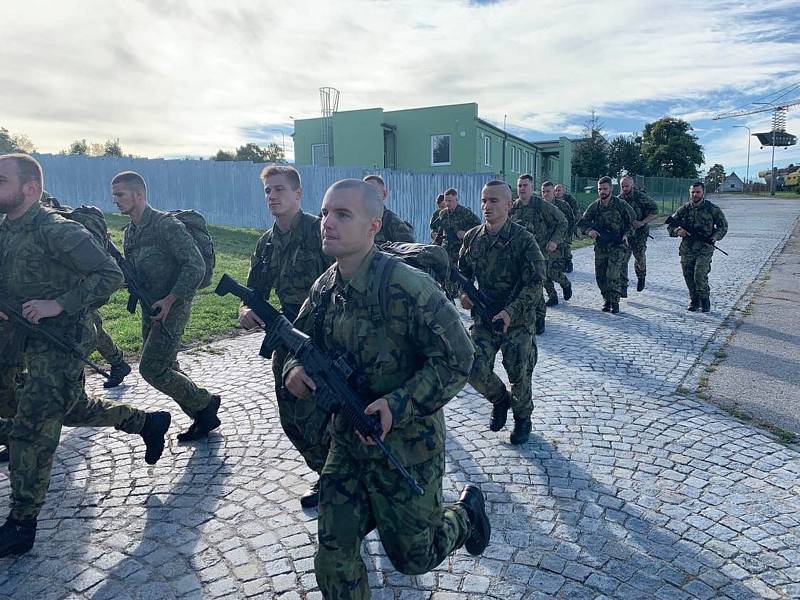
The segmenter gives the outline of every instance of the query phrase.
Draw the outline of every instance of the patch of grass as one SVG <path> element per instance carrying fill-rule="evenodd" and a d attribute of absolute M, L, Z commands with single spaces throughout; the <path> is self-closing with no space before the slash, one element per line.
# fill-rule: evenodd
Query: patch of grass
<path fill-rule="evenodd" d="M 720 349 L 714 352 L 714 354 L 715 358 L 719 359 L 723 359 L 727 357 L 728 355 L 726 351 L 722 349 Z"/>
<path fill-rule="evenodd" d="M 217 261 L 211 286 L 197 292 L 193 302 L 191 316 L 181 341 L 184 346 L 212 340 L 236 328 L 239 300 L 232 296 L 220 297 L 212 293 L 216 283 L 224 272 L 241 282 L 245 281 L 249 267 L 249 259 L 261 234 L 258 230 L 216 226 L 208 226 L 215 243 Z M 128 295 L 125 290 L 118 290 L 107 304 L 100 309 L 105 329 L 128 357 L 138 354 L 141 350 L 141 318 L 139 310 L 132 316 L 126 309 Z M 122 228 L 130 220 L 122 215 L 106 214 L 110 235 L 115 244 L 122 249 Z M 94 358 L 99 359 L 96 352 Z"/>
<path fill-rule="evenodd" d="M 679 395 L 686 396 L 690 394 L 690 390 L 684 386 L 680 385 L 676 389 L 675 393 Z"/>

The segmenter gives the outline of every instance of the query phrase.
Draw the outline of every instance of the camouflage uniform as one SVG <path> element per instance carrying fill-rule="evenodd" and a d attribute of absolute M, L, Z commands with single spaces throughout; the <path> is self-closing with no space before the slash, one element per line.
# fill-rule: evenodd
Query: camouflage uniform
<path fill-rule="evenodd" d="M 556 252 L 549 253 L 549 258 L 547 266 L 547 277 L 544 284 L 548 297 L 557 299 L 557 293 L 553 282 L 558 283 L 563 289 L 571 287 L 571 284 L 565 273 L 567 269 L 567 265 L 572 262 L 571 241 L 571 232 L 574 231 L 575 223 L 575 217 L 568 203 L 554 197 L 552 204 L 557 207 L 567 220 L 567 227 L 561 242 L 558 245 Z"/>
<path fill-rule="evenodd" d="M 438 225 L 439 229 L 438 237 L 441 245 L 447 252 L 452 265 L 457 264 L 460 249 L 462 242 L 456 239 L 455 234 L 459 231 L 467 231 L 479 225 L 480 221 L 476 215 L 468 208 L 457 203 L 455 210 L 451 212 L 446 208 L 439 211 L 438 216 Z M 448 281 L 446 287 L 446 295 L 450 298 L 454 298 L 458 292 L 457 287 L 452 282 Z M 449 236 L 447 231 L 451 231 Z"/>
<path fill-rule="evenodd" d="M 470 331 L 475 348 L 475 359 L 469 381 L 472 386 L 493 404 L 505 402 L 508 395 L 505 385 L 494 372 L 495 357 L 499 349 L 503 353 L 503 362 L 511 387 L 511 405 L 515 419 L 529 419 L 532 413 L 531 378 L 538 355 L 533 326 L 536 301 L 540 297 L 545 261 L 532 234 L 520 225 L 508 219 L 496 234 L 492 234 L 485 225 L 474 228 L 465 236 L 458 264 L 460 270 L 468 279 L 477 281 L 479 287 L 491 300 L 495 314 L 505 309 L 512 318 L 506 334 L 494 331 L 491 323 L 485 323 L 473 311 L 473 324 Z"/>
<path fill-rule="evenodd" d="M 574 215 L 573 228 L 569 232 L 570 240 L 578 234 L 577 221 L 583 213 L 577 200 L 570 193 L 565 191 L 564 195 L 559 200 L 566 202 L 570 207 Z"/>
<path fill-rule="evenodd" d="M 415 243 L 415 238 L 413 228 L 410 223 L 403 220 L 388 208 L 384 208 L 382 219 L 382 225 L 375 237 L 375 244 L 386 242 L 408 242 Z"/>
<path fill-rule="evenodd" d="M 145 413 L 130 406 L 87 397 L 84 388 L 83 365 L 78 359 L 51 346 L 46 340 L 15 329 L 13 336 L 22 353 L 10 363 L 25 366 L 27 371 L 24 381 L 16 390 L 16 411 L 13 419 L 0 419 L 0 444 L 10 445 L 11 516 L 16 519 L 35 518 L 39 512 L 49 485 L 53 455 L 58 444 L 62 426 L 112 426 L 129 433 L 139 433 L 144 425 Z M 45 320 L 43 325 L 60 337 L 75 340 L 86 355 L 94 346 L 93 329 L 87 318 L 87 307 L 105 301 L 124 281 L 115 262 L 82 226 L 48 211 L 37 201 L 21 218 L 0 223 L 0 295 L 15 306 L 31 299 L 56 299 L 64 310 L 60 315 Z"/>
<path fill-rule="evenodd" d="M 710 290 L 708 282 L 708 277 L 715 248 L 699 239 L 698 234 L 682 238 L 679 249 L 682 271 L 691 299 L 695 302 L 710 299 Z M 695 207 L 690 201 L 679 208 L 672 217 L 679 222 L 668 226 L 669 235 L 677 238 L 677 228 L 681 222 L 707 239 L 709 238 L 716 242 L 724 238 L 728 229 L 728 223 L 721 209 L 710 201 L 704 199 Z"/>
<path fill-rule="evenodd" d="M 320 218 L 299 211 L 287 232 L 283 232 L 275 225 L 262 235 L 251 258 L 247 286 L 257 291 L 267 301 L 273 289 L 279 300 L 284 314 L 291 321 L 297 317 L 300 307 L 307 297 L 311 286 L 321 273 L 330 266 L 332 259 L 321 252 Z M 288 438 L 304 458 L 311 469 L 319 473 L 324 465 L 329 443 L 328 435 L 324 435 L 324 425 L 327 420 L 327 414 L 317 410 L 313 401 L 295 399 L 283 386 L 282 372 L 287 352 L 282 346 L 272 354 L 272 366 L 281 425 Z"/>
<path fill-rule="evenodd" d="M 131 222 L 125 226 L 123 244 L 125 255 L 144 291 L 157 301 L 172 293 L 178 296 L 162 326 L 155 325 L 148 315 L 142 313 L 142 333 L 143 345 L 139 368 L 141 376 L 157 390 L 174 399 L 185 413 L 192 418 L 211 403 L 211 393 L 198 386 L 182 372 L 176 359 L 182 335 L 189 320 L 192 300 L 205 272 L 204 261 L 192 238 L 183 224 L 174 217 L 153 209 L 147 205 L 138 225 Z"/>
<path fill-rule="evenodd" d="M 442 479 L 444 471 L 445 420 L 442 408 L 467 382 L 473 359 L 473 348 L 456 311 L 430 277 L 400 262 L 392 268 L 384 298 L 378 291 L 380 262 L 391 259 L 373 248 L 350 281 L 344 281 L 334 266 L 316 281 L 295 325 L 311 335 L 331 356 L 347 353 L 357 374 L 358 387 L 368 400 L 386 397 L 393 414 L 394 423 L 384 442 L 423 487 L 425 495 L 417 496 L 376 447 L 362 444 L 343 415 L 334 414 L 329 427 L 333 441 L 321 478 L 318 533 L 319 547 L 315 560 L 315 575 L 325 599 L 369 599 L 370 593 L 366 570 L 360 554 L 363 537 L 376 526 L 392 564 L 403 574 L 426 573 L 463 544 L 471 531 L 467 514 L 462 506 L 446 507 L 442 506 Z M 284 369 L 285 375 L 298 363 L 290 357 Z"/>
<path fill-rule="evenodd" d="M 594 242 L 596 282 L 605 301 L 609 303 L 619 303 L 620 295 L 622 288 L 622 273 L 625 266 L 625 259 L 627 250 L 621 238 L 629 234 L 634 216 L 633 209 L 626 203 L 612 195 L 609 199 L 608 203 L 604 205 L 599 198 L 590 204 L 583 216 L 578 222 L 578 226 L 585 234 L 591 229 L 603 229 L 607 235 L 597 237 Z"/>
<path fill-rule="evenodd" d="M 431 239 L 431 243 L 435 245 L 442 245 L 443 235 L 441 228 L 440 210 L 438 209 L 432 214 L 429 225 Z"/>
<path fill-rule="evenodd" d="M 646 250 L 649 231 L 649 226 L 646 224 L 632 231 L 628 239 L 628 246 L 626 250 L 625 265 L 623 269 L 623 287 L 628 287 L 628 265 L 632 255 L 634 258 L 634 270 L 638 278 L 646 277 Z M 619 198 L 633 207 L 636 221 L 641 221 L 648 216 L 658 214 L 658 207 L 652 199 L 640 190 L 634 189 L 630 196 L 623 194 Z"/>
<path fill-rule="evenodd" d="M 510 219 L 523 226 L 533 235 L 545 260 L 545 271 L 549 274 L 549 263 L 554 254 L 546 251 L 547 244 L 551 241 L 558 245 L 566 238 L 567 219 L 554 205 L 545 202 L 538 196 L 533 196 L 526 205 L 520 198 L 514 201 L 510 215 Z M 530 315 L 538 321 L 543 321 L 546 315 L 546 308 L 542 292 L 536 301 L 535 315 Z"/>

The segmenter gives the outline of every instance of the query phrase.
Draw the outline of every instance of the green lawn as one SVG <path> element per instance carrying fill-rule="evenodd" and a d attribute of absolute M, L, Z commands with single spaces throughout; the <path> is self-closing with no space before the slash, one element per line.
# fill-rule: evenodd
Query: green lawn
<path fill-rule="evenodd" d="M 239 300 L 232 296 L 220 297 L 212 292 L 222 273 L 227 273 L 244 284 L 247 275 L 250 257 L 260 236 L 257 230 L 215 226 L 210 226 L 209 230 L 214 239 L 217 261 L 212 283 L 209 287 L 199 291 L 195 297 L 190 320 L 182 339 L 184 345 L 211 340 L 235 328 Z M 127 312 L 126 305 L 128 296 L 126 290 L 119 290 L 112 297 L 109 303 L 100 309 L 104 322 L 104 327 L 127 356 L 137 354 L 141 349 L 140 311 L 133 315 Z M 128 222 L 128 218 L 120 215 L 106 214 L 110 235 L 117 247 L 122 249 L 122 227 Z"/>

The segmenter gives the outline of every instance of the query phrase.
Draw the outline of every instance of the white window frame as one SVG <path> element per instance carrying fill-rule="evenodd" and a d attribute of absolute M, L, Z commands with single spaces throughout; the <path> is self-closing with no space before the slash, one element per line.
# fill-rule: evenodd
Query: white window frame
<path fill-rule="evenodd" d="M 490 135 L 484 134 L 484 166 L 491 166 L 491 145 L 492 140 Z"/>
<path fill-rule="evenodd" d="M 431 166 L 444 166 L 451 165 L 452 161 L 452 136 L 449 134 L 432 134 L 431 137 L 430 148 L 430 152 Z M 434 162 L 434 138 L 444 137 L 448 138 L 448 161 L 444 162 Z"/>

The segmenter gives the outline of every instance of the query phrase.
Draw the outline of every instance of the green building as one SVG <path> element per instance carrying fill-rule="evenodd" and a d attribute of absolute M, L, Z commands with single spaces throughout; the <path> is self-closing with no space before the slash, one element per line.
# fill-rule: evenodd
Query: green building
<path fill-rule="evenodd" d="M 375 108 L 336 112 L 328 118 L 297 119 L 294 124 L 295 164 L 303 165 L 378 168 L 408 171 L 435 172 L 494 173 L 514 185 L 519 174 L 530 173 L 535 176 L 537 186 L 546 179 L 571 185 L 572 142 L 564 137 L 551 141 L 534 143 L 508 133 L 479 117 L 477 103 L 460 104 L 391 111 Z"/>

